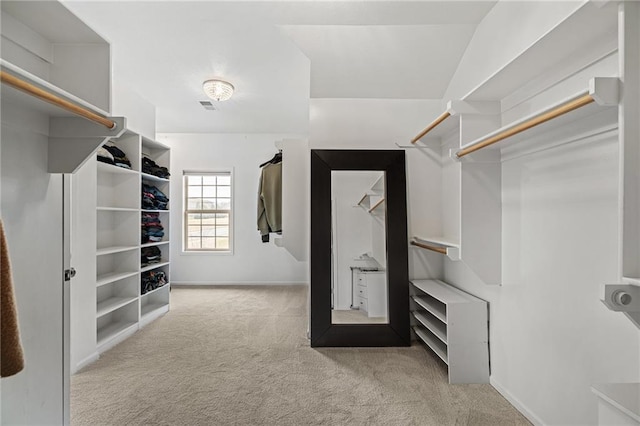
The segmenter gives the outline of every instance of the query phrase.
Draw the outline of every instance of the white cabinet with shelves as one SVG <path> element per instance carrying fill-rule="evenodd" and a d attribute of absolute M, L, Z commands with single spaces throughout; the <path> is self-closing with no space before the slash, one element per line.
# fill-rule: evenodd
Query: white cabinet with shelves
<path fill-rule="evenodd" d="M 415 333 L 419 340 L 426 344 L 435 354 L 448 365 L 449 383 L 487 383 L 489 379 L 488 310 L 486 302 L 438 280 L 413 280 L 411 288 L 411 322 Z"/>
<path fill-rule="evenodd" d="M 169 311 L 170 293 L 169 277 L 170 269 L 169 214 L 168 209 L 159 211 L 142 209 L 142 183 L 156 187 L 169 198 L 169 179 L 142 172 L 143 168 L 143 153 L 160 166 L 170 168 L 170 153 L 168 147 L 128 130 L 120 137 L 109 142 L 126 154 L 131 166 L 127 168 L 99 161 L 96 165 L 96 303 L 96 317 L 97 353 L 107 350 L 128 337 L 141 327 Z M 160 271 L 165 276 L 165 285 L 143 294 L 142 283 L 143 275 Z M 149 241 L 143 238 L 144 219 L 157 230 L 164 232 L 160 241 Z M 150 254 L 154 263 L 143 263 L 142 254 Z M 148 212 L 152 212 L 150 222 Z"/>

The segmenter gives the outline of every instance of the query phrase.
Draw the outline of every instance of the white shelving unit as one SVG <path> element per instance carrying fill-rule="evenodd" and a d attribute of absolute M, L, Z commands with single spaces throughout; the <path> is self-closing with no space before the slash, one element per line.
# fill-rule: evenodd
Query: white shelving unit
<path fill-rule="evenodd" d="M 488 307 L 486 302 L 438 280 L 413 280 L 411 288 L 411 321 L 416 337 L 428 346 L 448 367 L 449 383 L 489 383 Z"/>
<path fill-rule="evenodd" d="M 169 311 L 169 284 L 170 262 L 169 219 L 168 210 L 152 211 L 159 212 L 165 235 L 161 242 L 141 243 L 141 213 L 151 211 L 141 209 L 142 182 L 155 186 L 169 197 L 169 180 L 142 172 L 142 156 L 146 155 L 158 164 L 170 168 L 170 148 L 128 130 L 121 137 L 111 141 L 126 154 L 131 163 L 131 169 L 98 162 L 96 168 L 97 177 L 96 200 L 97 209 L 96 286 L 96 318 L 97 352 L 104 352 L 128 337 L 141 327 Z M 163 271 L 166 275 L 167 284 L 143 295 L 141 283 L 143 274 L 150 271 Z M 146 247 L 158 247 L 161 252 L 161 262 L 147 265 L 141 265 L 141 250 Z"/>

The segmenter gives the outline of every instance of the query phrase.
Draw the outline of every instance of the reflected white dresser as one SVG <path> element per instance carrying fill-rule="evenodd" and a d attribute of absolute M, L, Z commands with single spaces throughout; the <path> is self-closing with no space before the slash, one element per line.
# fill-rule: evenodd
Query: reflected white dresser
<path fill-rule="evenodd" d="M 387 311 L 386 270 L 372 270 L 369 268 L 351 267 L 352 273 L 353 303 L 352 308 L 359 309 L 367 314 L 368 317 L 387 317 Z"/>

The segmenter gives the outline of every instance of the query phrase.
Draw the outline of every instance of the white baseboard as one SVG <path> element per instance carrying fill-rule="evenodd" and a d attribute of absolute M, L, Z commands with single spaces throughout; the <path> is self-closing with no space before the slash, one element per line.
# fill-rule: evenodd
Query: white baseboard
<path fill-rule="evenodd" d="M 94 353 L 85 358 L 79 362 L 78 362 L 76 366 L 72 368 L 71 374 L 75 374 L 76 373 L 85 367 L 93 363 L 99 359 L 99 355 L 98 352 L 94 352 Z"/>
<path fill-rule="evenodd" d="M 290 282 L 284 281 L 236 281 L 232 282 L 198 281 L 171 281 L 171 287 L 186 286 L 264 286 L 287 285 L 295 286 L 298 285 L 308 286 L 310 283 L 306 283 L 297 281 Z"/>
<path fill-rule="evenodd" d="M 490 384 L 508 401 L 524 416 L 535 426 L 543 426 L 545 423 L 530 410 L 519 400 L 515 397 L 508 391 L 496 380 L 491 375 L 490 380 Z"/>

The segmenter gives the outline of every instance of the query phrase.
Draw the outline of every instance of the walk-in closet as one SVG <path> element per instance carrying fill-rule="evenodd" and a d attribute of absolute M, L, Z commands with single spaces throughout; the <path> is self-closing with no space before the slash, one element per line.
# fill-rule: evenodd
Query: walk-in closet
<path fill-rule="evenodd" d="M 242 425 L 640 425 L 640 108 L 640 3 L 631 0 L 217 1 L 1 1 L 0 260 L 1 296 L 0 425 L 140 425 L 163 424 Z"/>

